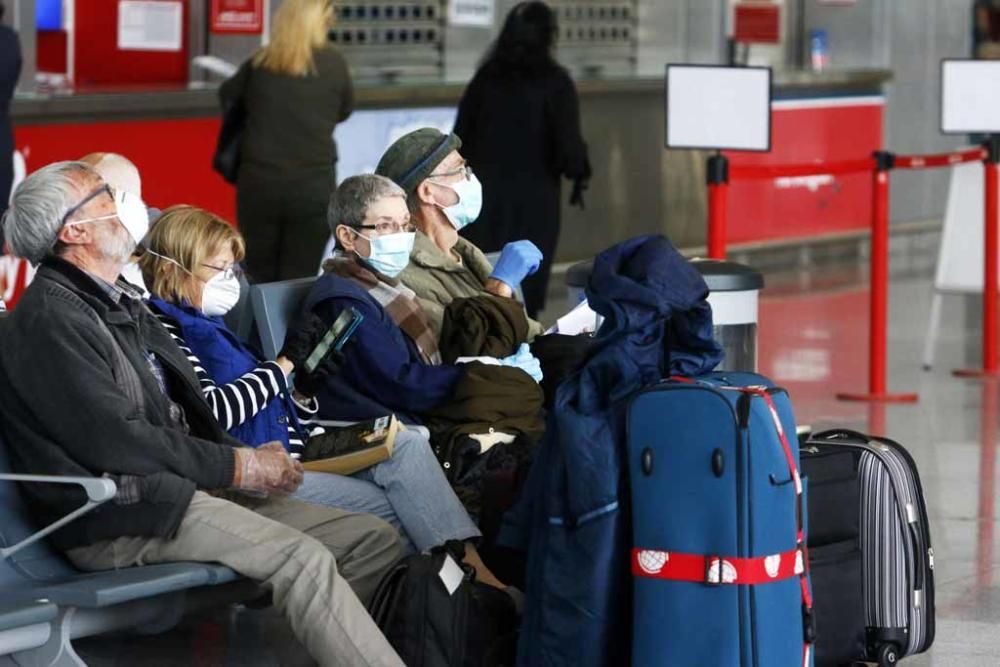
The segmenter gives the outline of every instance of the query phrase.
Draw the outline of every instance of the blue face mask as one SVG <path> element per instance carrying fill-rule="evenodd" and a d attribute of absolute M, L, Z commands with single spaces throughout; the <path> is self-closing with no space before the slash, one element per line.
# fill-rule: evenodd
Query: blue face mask
<path fill-rule="evenodd" d="M 439 183 L 438 185 L 453 189 L 458 196 L 459 200 L 455 205 L 441 208 L 456 230 L 460 230 L 466 226 L 476 221 L 481 213 L 483 196 L 481 183 L 474 174 L 469 173 L 469 177 L 458 182 L 446 184 Z"/>
<path fill-rule="evenodd" d="M 356 231 L 358 236 L 368 241 L 370 245 L 370 257 L 364 257 L 355 251 L 360 258 L 381 274 L 394 278 L 405 269 L 409 262 L 410 255 L 415 241 L 415 232 L 402 232 L 369 238 Z"/>

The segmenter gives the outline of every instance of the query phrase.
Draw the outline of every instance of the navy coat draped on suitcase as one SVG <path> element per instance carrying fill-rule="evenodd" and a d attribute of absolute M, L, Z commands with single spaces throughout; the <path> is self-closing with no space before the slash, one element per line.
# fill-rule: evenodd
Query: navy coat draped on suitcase
<path fill-rule="evenodd" d="M 806 569 L 804 486 L 798 472 L 798 445 L 791 406 L 786 393 L 757 374 L 717 373 L 691 381 L 668 381 L 645 390 L 632 400 L 628 418 L 628 463 L 632 493 L 634 604 L 632 664 L 645 666 L 795 667 L 811 665 L 811 597 Z"/>
<path fill-rule="evenodd" d="M 698 374 L 711 370 L 721 359 L 721 350 L 712 338 L 711 311 L 705 300 L 708 289 L 698 272 L 662 237 L 650 236 L 629 240 L 597 255 L 587 291 L 590 305 L 606 319 L 581 370 L 570 377 L 557 389 L 556 403 L 520 504 L 506 516 L 503 536 L 508 545 L 528 549 L 526 602 L 518 651 L 518 665 L 589 667 L 628 665 L 632 622 L 629 572 L 630 534 L 627 483 L 624 477 L 626 428 L 625 419 L 631 395 L 673 373 Z M 710 661 L 685 664 L 712 665 Z"/>

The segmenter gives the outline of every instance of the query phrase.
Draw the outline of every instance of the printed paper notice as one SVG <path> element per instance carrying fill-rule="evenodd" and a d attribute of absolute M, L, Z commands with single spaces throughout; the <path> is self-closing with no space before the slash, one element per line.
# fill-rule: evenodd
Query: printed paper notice
<path fill-rule="evenodd" d="M 449 0 L 449 24 L 453 26 L 492 27 L 494 23 L 495 7 L 495 0 Z"/>
<path fill-rule="evenodd" d="M 446 555 L 443 565 L 439 573 L 439 577 L 445 586 L 449 595 L 453 595 L 463 581 L 465 574 L 461 567 L 456 563 L 450 555 Z"/>
<path fill-rule="evenodd" d="M 183 24 L 183 6 L 181 2 L 171 1 L 131 0 L 121 0 L 118 4 L 118 40 L 117 45 L 119 50 L 174 52 L 182 50 Z"/>

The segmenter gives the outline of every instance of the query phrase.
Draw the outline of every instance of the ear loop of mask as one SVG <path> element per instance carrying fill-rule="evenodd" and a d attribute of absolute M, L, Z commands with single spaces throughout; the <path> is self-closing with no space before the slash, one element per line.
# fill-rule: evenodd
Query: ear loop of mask
<path fill-rule="evenodd" d="M 196 275 L 173 258 L 160 254 L 152 250 L 147 247 L 144 251 L 155 256 L 165 261 L 172 263 L 191 276 L 197 279 Z"/>

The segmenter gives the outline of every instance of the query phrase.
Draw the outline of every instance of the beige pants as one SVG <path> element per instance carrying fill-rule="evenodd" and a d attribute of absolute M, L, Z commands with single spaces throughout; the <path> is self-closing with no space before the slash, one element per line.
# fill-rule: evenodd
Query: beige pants
<path fill-rule="evenodd" d="M 394 528 L 377 518 L 283 499 L 248 502 L 253 510 L 197 491 L 173 540 L 124 537 L 70 550 L 66 555 L 82 570 L 104 570 L 175 561 L 218 562 L 271 588 L 275 605 L 285 614 L 297 636 L 319 665 L 388 666 L 398 667 L 404 665 L 377 627 L 358 598 L 368 600 L 385 570 L 402 556 L 402 544 Z"/>

